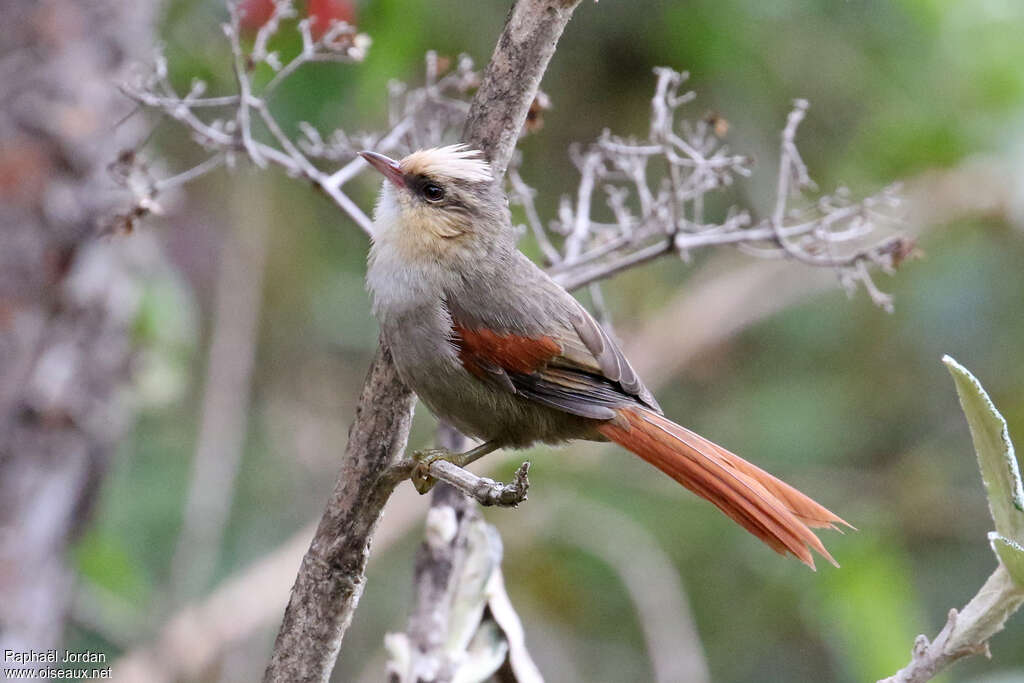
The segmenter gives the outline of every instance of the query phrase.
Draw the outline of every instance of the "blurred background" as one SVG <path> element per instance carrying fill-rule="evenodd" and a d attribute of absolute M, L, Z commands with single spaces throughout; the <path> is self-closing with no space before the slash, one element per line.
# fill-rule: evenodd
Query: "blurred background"
<path fill-rule="evenodd" d="M 540 215 L 551 218 L 579 180 L 567 149 L 602 132 L 646 134 L 656 65 L 688 70 L 698 98 L 686 109 L 695 121 L 713 111 L 728 120 L 728 145 L 755 158 L 755 175 L 716 201 L 750 207 L 759 218 L 772 210 L 779 134 L 794 97 L 812 103 L 797 140 L 812 176 L 824 191 L 845 184 L 856 197 L 902 181 L 908 232 L 917 236 L 923 257 L 876 281 L 896 298 L 892 315 L 874 307 L 862 291 L 848 298 L 831 272 L 751 258 L 726 248 L 656 262 L 609 281 L 603 288 L 616 332 L 669 415 L 783 478 L 853 523 L 860 531 L 823 538 L 843 569 L 822 566 L 816 573 L 776 556 L 718 512 L 638 460 L 611 446 L 587 444 L 489 456 L 477 471 L 506 478 L 525 457 L 533 461 L 531 499 L 519 510 L 486 510 L 504 537 L 507 589 L 525 624 L 528 646 L 550 682 L 654 680 L 654 659 L 674 654 L 648 651 L 649 633 L 693 623 L 713 681 L 872 681 L 904 666 L 917 633 L 937 633 L 949 608 L 963 606 L 996 565 L 985 536 L 992 526 L 964 418 L 941 356 L 948 353 L 976 373 L 1008 420 L 1011 435 L 1024 444 L 1024 8 L 1018 0 L 849 0 L 711 0 L 619 2 L 580 5 L 541 84 L 553 102 L 542 129 L 521 142 L 523 178 L 537 189 Z M 358 392 L 378 337 L 363 284 L 367 241 L 354 225 L 305 184 L 242 164 L 189 185 L 177 203 L 124 238 L 154 243 L 132 331 L 132 393 L 138 413 L 97 490 L 94 511 L 73 544 L 74 598 L 61 647 L 100 650 L 153 680 L 246 681 L 260 678 L 299 558 L 333 484 Z M 361 0 L 348 9 L 374 43 L 364 64 L 306 66 L 275 97 L 275 111 L 291 132 L 305 120 L 324 132 L 380 129 L 391 78 L 420 85 L 425 51 L 487 61 L 508 9 L 508 2 Z M 332 680 L 381 681 L 386 631 L 403 630 L 411 588 L 412 562 L 428 503 L 404 484 L 388 508 L 373 550 L 367 587 Z M 226 14 L 217 0 L 174 0 L 155 6 L 155 29 L 180 90 L 195 76 L 208 80 L 210 94 L 231 91 L 230 54 L 219 27 Z M 992 658 L 960 662 L 942 681 L 1024 681 L 1024 619 L 1019 614 L 992 643 Z M 146 150 L 176 172 L 202 158 L 180 127 L 158 125 Z M 420 408 L 409 445 L 430 444 L 435 421 Z M 368 211 L 379 179 L 366 174 L 348 189 Z"/>

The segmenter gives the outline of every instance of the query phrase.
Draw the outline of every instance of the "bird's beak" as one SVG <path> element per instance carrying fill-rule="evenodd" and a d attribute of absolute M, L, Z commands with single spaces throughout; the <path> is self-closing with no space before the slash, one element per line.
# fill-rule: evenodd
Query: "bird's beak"
<path fill-rule="evenodd" d="M 404 179 L 404 174 L 398 162 L 384 155 L 370 151 L 359 151 L 359 155 L 378 171 L 399 188 L 403 188 L 407 186 Z"/>

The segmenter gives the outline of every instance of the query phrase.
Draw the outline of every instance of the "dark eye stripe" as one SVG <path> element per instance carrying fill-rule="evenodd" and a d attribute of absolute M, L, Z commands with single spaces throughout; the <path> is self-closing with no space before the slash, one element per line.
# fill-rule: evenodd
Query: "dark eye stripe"
<path fill-rule="evenodd" d="M 405 181 L 410 190 L 417 196 L 431 203 L 438 203 L 446 199 L 447 193 L 443 185 L 424 175 L 415 175 L 413 176 L 406 176 Z"/>

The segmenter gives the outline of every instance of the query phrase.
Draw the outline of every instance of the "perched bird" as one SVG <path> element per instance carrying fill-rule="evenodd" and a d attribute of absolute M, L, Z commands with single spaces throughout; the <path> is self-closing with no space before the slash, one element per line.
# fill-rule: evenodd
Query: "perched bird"
<path fill-rule="evenodd" d="M 464 454 L 443 453 L 439 456 L 462 466 L 496 449 L 579 439 L 617 442 L 713 504 L 780 554 L 791 553 L 813 569 L 812 549 L 836 564 L 810 527 L 834 527 L 844 521 L 802 493 L 723 448 L 664 417 L 659 406 L 613 340 L 569 293 L 517 250 L 506 201 L 481 153 L 461 145 L 416 151 L 399 161 L 366 150 L 360 155 L 386 178 L 376 205 L 367 279 L 374 310 L 400 375 L 435 415 L 484 443 Z"/>

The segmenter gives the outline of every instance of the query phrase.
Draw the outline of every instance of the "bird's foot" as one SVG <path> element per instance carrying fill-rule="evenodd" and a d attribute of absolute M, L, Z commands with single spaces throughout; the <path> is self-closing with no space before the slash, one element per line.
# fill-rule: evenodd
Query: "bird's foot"
<path fill-rule="evenodd" d="M 429 492 L 438 480 L 429 474 L 430 465 L 434 462 L 440 460 L 446 460 L 460 466 L 459 459 L 464 454 L 454 453 L 444 448 L 431 448 L 414 451 L 412 457 L 416 464 L 411 475 L 411 479 L 415 488 L 421 495 Z"/>
<path fill-rule="evenodd" d="M 465 467 L 485 455 L 490 453 L 500 447 L 497 441 L 489 441 L 481 444 L 463 453 L 456 453 L 444 448 L 431 448 L 414 451 L 412 457 L 416 464 L 411 475 L 412 482 L 419 493 L 424 494 L 430 491 L 438 480 L 429 474 L 430 465 L 439 460 L 445 460 L 461 468 Z"/>

